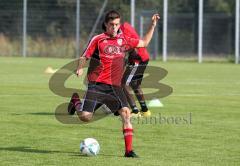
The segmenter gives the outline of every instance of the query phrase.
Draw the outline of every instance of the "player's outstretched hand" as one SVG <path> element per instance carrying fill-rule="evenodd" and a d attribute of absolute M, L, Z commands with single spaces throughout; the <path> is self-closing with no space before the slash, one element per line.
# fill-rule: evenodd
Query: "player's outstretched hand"
<path fill-rule="evenodd" d="M 160 18 L 160 15 L 158 14 L 154 14 L 152 17 L 152 25 L 155 27 L 157 23 L 157 22 Z"/>
<path fill-rule="evenodd" d="M 84 69 L 80 68 L 76 70 L 76 74 L 77 76 L 81 76 L 83 74 L 83 70 Z"/>

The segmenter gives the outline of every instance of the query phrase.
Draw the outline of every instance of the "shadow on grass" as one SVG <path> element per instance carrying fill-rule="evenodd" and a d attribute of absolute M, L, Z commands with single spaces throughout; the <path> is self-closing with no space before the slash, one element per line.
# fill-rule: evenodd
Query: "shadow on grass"
<path fill-rule="evenodd" d="M 123 158 L 123 156 L 110 154 L 100 154 L 102 153 L 98 154 L 97 156 L 102 157 L 112 157 L 110 158 L 114 157 L 118 157 Z M 90 157 L 92 156 L 88 156 L 80 153 L 79 154 L 75 153 L 77 154 L 73 154 L 69 156 L 82 157 Z M 94 156 L 93 155 L 93 157 L 94 157 Z"/>
<path fill-rule="evenodd" d="M 58 153 L 62 153 L 73 154 L 77 155 L 79 153 L 73 152 L 66 152 L 58 151 L 50 150 L 46 150 L 34 149 L 30 147 L 21 146 L 19 147 L 0 147 L 0 151 L 8 151 L 19 152 L 34 153 L 49 154 Z"/>
<path fill-rule="evenodd" d="M 79 152 L 68 152 L 60 151 L 48 150 L 34 149 L 30 147 L 22 146 L 18 147 L 0 147 L 0 151 L 6 151 L 19 152 L 32 153 L 47 154 L 51 154 L 62 153 L 69 154 L 69 156 L 78 157 L 90 157 L 85 155 L 84 155 Z M 120 156 L 109 154 L 100 154 L 97 156 L 108 157 L 121 157 L 121 158 L 124 156 Z"/>
<path fill-rule="evenodd" d="M 53 112 L 32 112 L 28 113 L 23 113 L 25 114 L 16 113 L 10 114 L 15 116 L 22 115 L 37 115 L 44 116 L 55 115 L 55 113 Z"/>
<path fill-rule="evenodd" d="M 33 115 L 55 115 L 55 113 L 53 112 L 35 112 L 33 113 L 28 113 L 26 114 Z"/>
<path fill-rule="evenodd" d="M 108 154 L 99 154 L 99 156 L 108 157 L 118 157 L 123 158 L 125 156 L 121 155 L 123 156 L 120 155 Z"/>

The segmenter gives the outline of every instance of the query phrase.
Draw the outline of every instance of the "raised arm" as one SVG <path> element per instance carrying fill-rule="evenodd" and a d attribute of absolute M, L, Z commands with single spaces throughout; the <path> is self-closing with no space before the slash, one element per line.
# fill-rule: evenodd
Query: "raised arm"
<path fill-rule="evenodd" d="M 152 20 L 151 25 L 150 25 L 148 30 L 144 37 L 141 39 L 140 39 L 138 44 L 137 47 L 147 47 L 152 38 L 154 31 L 155 28 L 157 24 L 157 22 L 160 18 L 159 14 L 155 14 L 152 16 Z"/>

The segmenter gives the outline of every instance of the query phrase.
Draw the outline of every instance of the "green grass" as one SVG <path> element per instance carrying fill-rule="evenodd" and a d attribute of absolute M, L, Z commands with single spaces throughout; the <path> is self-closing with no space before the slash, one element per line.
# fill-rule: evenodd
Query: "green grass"
<path fill-rule="evenodd" d="M 154 117 L 161 116 L 169 119 L 170 123 L 145 124 L 134 122 L 134 148 L 141 158 L 137 159 L 127 159 L 122 157 L 124 148 L 123 137 L 121 131 L 121 124 L 118 118 L 114 117 L 109 117 L 86 125 L 68 124 L 62 124 L 55 119 L 54 111 L 57 106 L 62 103 L 66 102 L 70 99 L 52 94 L 48 87 L 48 82 L 51 75 L 44 74 L 45 68 L 50 65 L 55 68 L 59 68 L 72 60 L 68 59 L 22 58 L 8 58 L 0 57 L 0 129 L 1 133 L 0 142 L 0 165 L 122 165 L 180 165 L 184 166 L 203 165 L 240 165 L 240 127 L 240 66 L 228 63 L 207 63 L 199 64 L 192 62 L 174 62 L 164 63 L 156 61 L 152 62 L 151 65 L 161 66 L 167 70 L 169 74 L 161 81 L 173 87 L 174 92 L 171 95 L 160 100 L 164 103 L 164 108 L 151 108 Z M 93 137 L 97 139 L 101 146 L 100 154 L 96 157 L 85 157 L 80 155 L 79 150 L 79 141 L 87 137 Z M 77 89 L 82 80 L 72 76 L 68 81 L 67 85 Z M 189 118 L 187 123 L 176 124 L 171 122 L 171 118 L 188 118 L 191 112 L 191 125 Z"/>

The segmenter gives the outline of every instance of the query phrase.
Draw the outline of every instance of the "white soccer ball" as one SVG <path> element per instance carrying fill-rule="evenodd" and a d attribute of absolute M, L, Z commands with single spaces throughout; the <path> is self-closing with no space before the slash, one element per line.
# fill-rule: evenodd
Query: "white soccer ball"
<path fill-rule="evenodd" d="M 100 146 L 97 140 L 93 138 L 88 138 L 84 139 L 82 142 L 81 140 L 80 147 L 80 152 L 85 155 L 90 156 L 95 156 L 99 153 L 100 149 Z"/>

